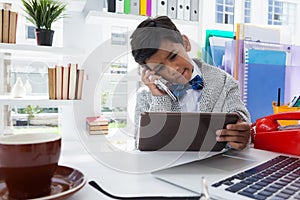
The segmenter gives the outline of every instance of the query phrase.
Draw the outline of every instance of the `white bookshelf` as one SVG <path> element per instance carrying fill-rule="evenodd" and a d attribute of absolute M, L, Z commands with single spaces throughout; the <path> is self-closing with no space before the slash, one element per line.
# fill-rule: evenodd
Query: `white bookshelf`
<path fill-rule="evenodd" d="M 9 72 L 5 72 L 2 68 L 4 67 L 5 60 L 17 61 L 18 65 L 22 65 L 22 60 L 29 61 L 33 63 L 38 62 L 45 62 L 51 64 L 60 64 L 64 65 L 71 62 L 74 63 L 79 63 L 79 67 L 81 68 L 82 59 L 85 54 L 83 50 L 76 48 L 72 48 L 41 46 L 26 44 L 14 44 L 0 43 L 0 79 L 4 78 Z M 36 95 L 27 95 L 22 98 L 13 98 L 9 92 L 5 91 L 1 86 L 0 93 L 0 129 L 4 122 L 3 121 L 5 112 L 7 112 L 2 109 L 7 105 L 12 107 L 14 106 L 18 106 L 37 105 L 41 107 L 58 107 L 62 117 L 61 116 L 62 124 L 61 129 L 64 137 L 70 138 L 74 138 L 76 130 L 74 127 L 74 119 L 71 118 L 74 116 L 73 109 L 74 102 L 82 100 L 49 100 L 48 94 Z M 27 67 L 25 63 L 23 63 L 25 68 Z M 28 74 L 33 72 L 27 71 Z M 47 75 L 44 77 L 47 78 Z"/>
<path fill-rule="evenodd" d="M 39 105 L 37 106 L 44 107 L 42 106 L 49 107 L 58 107 L 61 113 L 61 129 L 64 138 L 72 139 L 77 136 L 76 135 L 76 131 L 74 119 L 71 117 L 74 116 L 73 110 L 74 102 L 82 101 L 80 100 L 49 100 L 49 96 L 26 96 L 22 98 L 14 98 L 10 95 L 0 95 L 0 110 L 3 105 L 8 105 L 13 107 L 16 106 Z M 3 125 L 0 124 L 0 129 Z"/>
<path fill-rule="evenodd" d="M 71 48 L 56 47 L 42 46 L 33 45 L 21 44 L 14 44 L 4 43 L 0 43 L 0 53 L 6 53 L 19 54 L 23 54 L 27 55 L 28 53 L 29 55 L 36 54 L 48 54 L 59 56 L 76 56 L 83 55 L 84 53 L 84 51 L 79 49 Z"/>
<path fill-rule="evenodd" d="M 10 95 L 0 95 L 0 105 L 14 105 L 18 106 L 23 105 L 31 105 L 50 106 L 68 106 L 72 105 L 74 101 L 79 101 L 77 100 L 49 100 L 49 97 L 47 96 L 26 96 L 22 98 L 14 98 Z"/>

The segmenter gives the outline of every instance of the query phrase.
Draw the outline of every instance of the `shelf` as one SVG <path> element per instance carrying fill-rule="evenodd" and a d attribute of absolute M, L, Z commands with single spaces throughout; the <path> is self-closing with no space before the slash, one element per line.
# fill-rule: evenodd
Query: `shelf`
<path fill-rule="evenodd" d="M 121 112 L 119 111 L 111 111 L 107 112 L 103 111 L 102 112 L 101 111 L 102 115 L 108 118 L 113 118 L 120 119 L 118 118 L 125 119 L 126 119 L 127 115 L 127 112 L 125 111 Z"/>
<path fill-rule="evenodd" d="M 87 0 L 60 0 L 63 2 L 67 4 L 66 12 L 67 11 L 74 11 L 81 12 L 83 9 L 85 5 Z M 20 8 L 22 5 L 22 4 L 20 0 L 5 0 L 6 4 L 7 3 L 17 4 Z"/>
<path fill-rule="evenodd" d="M 13 98 L 12 96 L 6 95 L 0 95 L 0 105 L 30 105 L 49 106 L 59 106 L 72 105 L 74 101 L 79 101 L 77 100 L 49 100 L 49 97 L 47 96 L 27 96 L 23 98 Z"/>
<path fill-rule="evenodd" d="M 121 14 L 108 12 L 96 11 L 89 11 L 85 19 L 86 23 L 89 24 L 101 24 L 102 20 L 106 18 L 110 20 L 111 21 L 117 21 L 120 25 L 120 19 L 125 20 L 137 20 L 137 21 L 146 19 L 148 17 L 144 16 L 128 14 Z"/>
<path fill-rule="evenodd" d="M 115 24 L 119 24 L 117 25 L 123 24 L 123 22 L 129 21 L 137 23 L 141 22 L 149 17 L 147 16 L 136 15 L 130 14 L 123 14 L 107 12 L 99 11 L 89 11 L 87 15 L 86 14 L 85 22 L 88 24 L 102 24 L 104 20 L 109 20 L 110 23 Z M 173 19 L 171 20 L 176 24 L 190 25 L 194 25 L 198 23 L 197 21 L 190 21 Z"/>
<path fill-rule="evenodd" d="M 81 12 L 83 10 L 87 0 L 65 0 L 63 1 L 67 3 L 67 11 L 74 11 Z"/>
<path fill-rule="evenodd" d="M 141 79 L 139 75 L 132 75 L 127 73 L 125 74 L 116 74 L 108 72 L 104 72 L 101 77 L 102 78 L 103 78 L 107 81 L 140 81 L 140 79 Z"/>
<path fill-rule="evenodd" d="M 62 56 L 69 55 L 71 56 L 82 55 L 84 54 L 84 51 L 73 48 L 54 47 L 44 46 L 30 45 L 20 44 L 16 44 L 0 43 L 0 52 L 3 53 L 11 53 L 16 54 L 14 53 L 29 54 L 50 54 L 58 56 Z"/>

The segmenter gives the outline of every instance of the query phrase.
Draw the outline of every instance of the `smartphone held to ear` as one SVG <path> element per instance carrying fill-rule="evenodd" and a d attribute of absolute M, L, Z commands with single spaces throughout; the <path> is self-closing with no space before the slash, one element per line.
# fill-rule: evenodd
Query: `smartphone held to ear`
<path fill-rule="evenodd" d="M 157 79 L 155 79 L 154 82 L 158 88 L 159 89 L 166 92 L 172 100 L 173 101 L 177 101 L 177 98 L 176 97 L 172 92 L 166 85 L 167 81 L 165 79 L 161 78 Z M 152 77 L 152 76 L 151 74 L 149 77 L 150 81 Z M 148 66 L 147 68 L 149 68 Z"/>
<path fill-rule="evenodd" d="M 156 79 L 154 82 L 160 90 L 165 91 L 170 97 L 173 101 L 176 101 L 177 99 L 171 91 L 162 81 L 164 79 Z"/>

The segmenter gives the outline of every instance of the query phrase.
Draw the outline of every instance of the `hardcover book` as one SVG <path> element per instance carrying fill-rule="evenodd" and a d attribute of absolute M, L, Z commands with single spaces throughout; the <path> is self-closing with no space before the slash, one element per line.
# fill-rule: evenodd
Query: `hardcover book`
<path fill-rule="evenodd" d="M 60 66 L 57 65 L 55 68 L 56 68 L 56 99 L 62 99 L 62 68 L 64 67 Z"/>
<path fill-rule="evenodd" d="M 108 130 L 108 124 L 106 125 L 88 125 L 88 123 L 86 129 L 90 131 L 104 130 Z"/>
<path fill-rule="evenodd" d="M 56 69 L 54 68 L 48 68 L 48 85 L 49 95 L 49 99 L 56 99 Z"/>
<path fill-rule="evenodd" d="M 78 68 L 77 64 L 69 64 L 70 68 L 69 77 L 69 84 L 68 95 L 68 99 L 72 99 L 71 100 L 75 99 L 76 87 L 76 82 L 77 70 L 77 66 Z"/>
<path fill-rule="evenodd" d="M 9 41 L 7 42 L 12 43 L 16 43 L 16 35 L 17 23 L 18 13 L 11 11 L 9 13 L 10 16 L 9 21 Z"/>
<path fill-rule="evenodd" d="M 69 83 L 69 70 L 70 70 L 69 66 L 63 66 L 62 69 L 62 75 L 63 73 L 62 78 L 62 99 L 66 99 L 64 100 L 68 99 L 68 95 Z"/>
<path fill-rule="evenodd" d="M 107 125 L 108 123 L 108 119 L 102 116 L 97 116 L 93 117 L 88 117 L 87 116 L 86 121 L 89 126 L 96 125 Z"/>
<path fill-rule="evenodd" d="M 100 135 L 107 135 L 109 131 L 107 130 L 97 130 L 93 131 L 89 131 L 88 133 L 91 135 L 97 135 L 95 134 Z"/>
<path fill-rule="evenodd" d="M 2 43 L 3 42 L 2 38 L 3 30 L 3 22 L 2 21 L 3 17 L 3 13 L 4 9 L 0 9 L 0 42 Z"/>
<path fill-rule="evenodd" d="M 84 78 L 84 70 L 82 69 L 77 69 L 76 85 L 76 93 L 75 97 L 76 95 L 75 99 L 81 99 L 82 97 L 83 80 Z"/>
<path fill-rule="evenodd" d="M 2 42 L 4 43 L 8 43 L 9 41 L 9 18 L 10 12 L 11 11 L 7 10 L 2 9 Z"/>

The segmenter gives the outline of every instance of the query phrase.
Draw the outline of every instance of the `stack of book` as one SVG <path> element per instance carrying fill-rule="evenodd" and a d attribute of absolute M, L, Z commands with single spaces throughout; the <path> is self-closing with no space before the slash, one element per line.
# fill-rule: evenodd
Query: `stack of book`
<path fill-rule="evenodd" d="M 3 43 L 16 43 L 16 35 L 17 25 L 18 13 L 16 12 L 14 12 L 8 9 L 1 9 L 0 12 L 0 42 Z"/>
<path fill-rule="evenodd" d="M 108 134 L 108 119 L 102 116 L 97 116 L 93 117 L 87 117 L 86 120 L 86 128 L 89 134 L 93 135 L 96 134 Z"/>
<path fill-rule="evenodd" d="M 57 65 L 53 68 L 48 68 L 48 73 L 49 95 L 49 99 L 61 99 L 65 100 L 70 99 L 70 100 L 77 99 L 81 99 L 82 95 L 82 91 L 84 76 L 84 70 L 82 69 L 78 69 L 78 65 L 76 64 L 69 64 L 66 66 L 59 66 Z"/>

